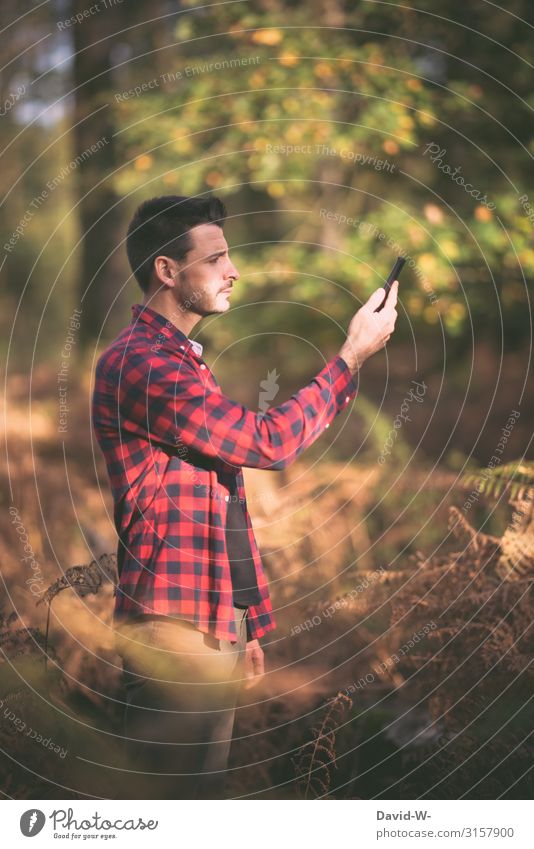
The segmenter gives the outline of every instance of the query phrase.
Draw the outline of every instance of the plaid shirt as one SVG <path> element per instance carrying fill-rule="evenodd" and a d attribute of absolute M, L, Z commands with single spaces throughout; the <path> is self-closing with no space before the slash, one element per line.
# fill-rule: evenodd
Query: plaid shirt
<path fill-rule="evenodd" d="M 227 505 L 234 485 L 243 505 L 261 602 L 248 608 L 247 638 L 256 639 L 275 627 L 269 591 L 246 502 L 242 466 L 276 470 L 283 469 L 312 444 L 357 394 L 356 382 L 343 358 L 337 355 L 307 384 L 286 402 L 259 414 L 226 397 L 198 351 L 202 349 L 156 311 L 142 304 L 133 305 L 131 322 L 99 357 L 96 368 L 92 407 L 93 426 L 107 465 L 114 501 L 114 520 L 117 531 L 119 581 L 115 597 L 114 626 L 132 616 L 155 614 L 182 618 L 217 638 L 236 642 L 231 575 L 225 537 Z"/>

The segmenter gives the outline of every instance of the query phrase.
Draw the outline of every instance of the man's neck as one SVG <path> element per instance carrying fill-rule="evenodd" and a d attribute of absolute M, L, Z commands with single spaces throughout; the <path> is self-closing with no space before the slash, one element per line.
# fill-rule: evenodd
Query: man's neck
<path fill-rule="evenodd" d="M 163 316 L 188 337 L 196 325 L 202 317 L 189 311 L 177 303 L 170 292 L 158 292 L 152 295 L 145 294 L 142 303 L 154 310 Z"/>

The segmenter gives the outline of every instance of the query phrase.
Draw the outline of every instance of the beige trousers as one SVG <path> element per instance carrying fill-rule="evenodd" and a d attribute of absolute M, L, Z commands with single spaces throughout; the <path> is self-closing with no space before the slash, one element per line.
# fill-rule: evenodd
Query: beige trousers
<path fill-rule="evenodd" d="M 246 641 L 246 609 L 234 608 L 238 640 L 235 644 L 202 633 L 187 621 L 163 616 L 123 623 L 115 629 L 115 647 L 123 660 L 123 681 L 125 690 L 124 735 L 126 764 L 124 797 L 162 799 L 225 798 L 224 781 L 232 737 L 239 686 L 243 678 Z"/>

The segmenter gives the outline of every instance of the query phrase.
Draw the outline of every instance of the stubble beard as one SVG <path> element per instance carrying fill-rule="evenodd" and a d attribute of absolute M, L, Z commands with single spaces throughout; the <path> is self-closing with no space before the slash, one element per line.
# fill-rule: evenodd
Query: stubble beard
<path fill-rule="evenodd" d="M 180 271 L 178 279 L 180 295 L 177 299 L 177 307 L 182 312 L 192 312 L 202 317 L 227 311 L 215 305 L 219 293 L 213 294 L 209 291 L 199 289 L 193 282 L 189 280 L 185 271 Z"/>

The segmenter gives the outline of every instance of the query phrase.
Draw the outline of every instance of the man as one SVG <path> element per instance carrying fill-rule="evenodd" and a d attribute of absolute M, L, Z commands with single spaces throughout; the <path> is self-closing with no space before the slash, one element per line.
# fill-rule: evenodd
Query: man
<path fill-rule="evenodd" d="M 352 319 L 345 344 L 310 383 L 280 405 L 256 414 L 225 396 L 202 356 L 202 346 L 189 337 L 203 317 L 227 311 L 238 272 L 231 260 L 223 232 L 226 210 L 220 199 L 167 196 L 148 200 L 137 209 L 126 236 L 129 263 L 143 293 L 143 302 L 132 306 L 132 321 L 98 359 L 93 399 L 93 424 L 106 460 L 114 499 L 114 519 L 118 535 L 118 583 L 114 615 L 117 649 L 122 656 L 126 692 L 125 737 L 133 771 L 147 779 L 141 794 L 146 798 L 221 798 L 239 685 L 244 676 L 251 687 L 264 675 L 264 656 L 258 639 L 276 626 L 269 593 L 247 507 L 242 467 L 282 470 L 314 442 L 357 394 L 356 375 L 363 362 L 387 343 L 396 321 L 397 282 L 392 288 L 383 311 L 374 312 L 384 298 L 384 288 L 377 289 Z"/>

